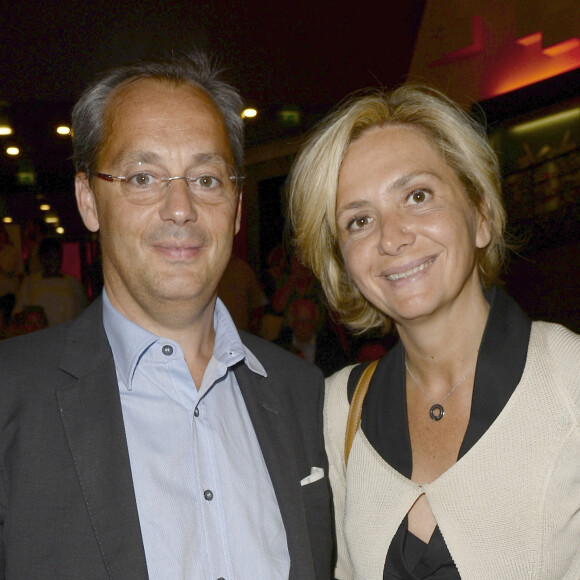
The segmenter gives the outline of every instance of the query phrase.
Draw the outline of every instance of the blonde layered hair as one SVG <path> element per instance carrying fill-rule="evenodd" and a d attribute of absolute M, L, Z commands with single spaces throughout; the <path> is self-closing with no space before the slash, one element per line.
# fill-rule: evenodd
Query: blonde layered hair
<path fill-rule="evenodd" d="M 506 216 L 502 201 L 500 172 L 496 155 L 488 144 L 484 128 L 455 103 L 438 91 L 427 86 L 407 84 L 389 93 L 381 92 L 355 97 L 343 104 L 317 127 L 299 154 L 291 171 L 288 188 L 288 207 L 295 247 L 302 262 L 311 269 L 321 282 L 330 305 L 350 328 L 361 333 L 371 329 L 390 330 L 391 320 L 367 300 L 353 283 L 346 269 L 339 246 L 335 213 L 339 173 L 349 145 L 371 128 L 389 125 L 409 126 L 420 130 L 446 163 L 456 174 L 470 203 L 482 215 L 490 221 L 491 241 L 485 248 L 477 250 L 476 257 L 482 285 L 487 286 L 497 281 L 504 263 L 505 245 L 504 236 Z"/>

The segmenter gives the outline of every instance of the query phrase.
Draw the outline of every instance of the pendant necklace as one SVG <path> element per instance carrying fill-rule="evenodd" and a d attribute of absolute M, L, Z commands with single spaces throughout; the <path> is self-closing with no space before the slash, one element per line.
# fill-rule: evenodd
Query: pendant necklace
<path fill-rule="evenodd" d="M 438 404 L 421 386 L 411 371 L 405 359 L 405 367 L 415 384 L 428 400 L 433 403 L 429 411 L 430 418 L 434 421 L 438 421 L 442 419 L 445 413 L 444 407 L 442 405 L 457 388 L 460 385 L 475 371 L 475 366 L 470 369 L 452 388 Z"/>

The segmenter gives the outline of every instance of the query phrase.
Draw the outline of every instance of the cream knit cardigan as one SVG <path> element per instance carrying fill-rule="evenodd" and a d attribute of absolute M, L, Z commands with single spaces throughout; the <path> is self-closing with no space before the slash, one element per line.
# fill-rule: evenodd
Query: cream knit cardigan
<path fill-rule="evenodd" d="M 387 550 L 400 523 L 419 496 L 425 494 L 451 554 L 463 580 L 580 580 L 580 336 L 559 325 L 533 322 L 526 364 L 521 381 L 499 416 L 474 446 L 452 467 L 431 484 L 421 486 L 402 476 L 382 459 L 359 429 L 352 446 L 347 471 L 344 462 L 344 438 L 348 411 L 347 382 L 351 367 L 342 370 L 326 380 L 325 436 L 330 465 L 329 475 L 334 497 L 338 547 L 338 560 L 335 576 L 340 580 L 382 580 Z"/>

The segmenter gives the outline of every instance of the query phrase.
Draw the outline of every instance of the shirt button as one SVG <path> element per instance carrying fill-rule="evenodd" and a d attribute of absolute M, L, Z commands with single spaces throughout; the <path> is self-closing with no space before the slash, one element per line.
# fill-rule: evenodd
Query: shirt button
<path fill-rule="evenodd" d="M 225 580 L 225 578 L 221 577 L 216 580 Z"/>
<path fill-rule="evenodd" d="M 211 501 L 212 500 L 214 496 L 212 491 L 210 490 L 205 490 L 204 493 L 204 497 L 207 501 Z"/>
<path fill-rule="evenodd" d="M 200 412 L 199 413 L 199 409 L 197 406 L 194 410 L 194 416 L 197 417 L 199 416 Z"/>
<path fill-rule="evenodd" d="M 164 345 L 162 348 L 162 353 L 167 356 L 169 356 L 173 354 L 173 347 L 170 345 Z"/>

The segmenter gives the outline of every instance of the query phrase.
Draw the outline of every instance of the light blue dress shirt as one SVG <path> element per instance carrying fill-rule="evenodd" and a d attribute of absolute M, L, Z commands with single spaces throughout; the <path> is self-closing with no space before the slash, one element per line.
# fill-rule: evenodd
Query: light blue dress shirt
<path fill-rule="evenodd" d="M 151 333 L 128 320 L 115 309 L 104 291 L 104 325 L 114 356 L 137 504 L 150 580 L 197 579 L 201 580 L 288 579 L 290 564 L 285 531 L 268 471 L 232 367 L 242 360 L 252 372 L 265 376 L 266 372 L 258 360 L 242 343 L 229 313 L 218 298 L 214 315 L 215 341 L 214 350 L 199 390 L 195 386 L 179 344 Z"/>

